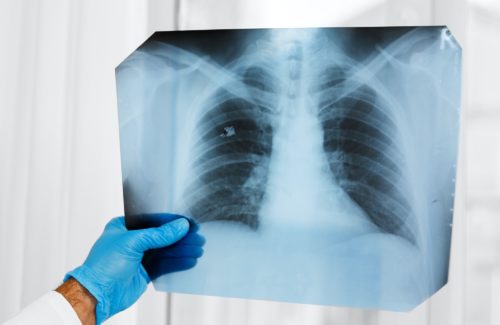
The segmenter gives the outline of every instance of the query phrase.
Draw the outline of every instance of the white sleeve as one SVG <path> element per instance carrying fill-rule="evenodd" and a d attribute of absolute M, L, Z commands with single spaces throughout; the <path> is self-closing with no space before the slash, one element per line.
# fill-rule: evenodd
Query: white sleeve
<path fill-rule="evenodd" d="M 70 304 L 62 295 L 55 291 L 51 291 L 46 294 L 26 307 L 15 317 L 1 324 L 2 325 L 28 325 L 32 324 L 43 325 L 82 325 L 76 313 Z"/>

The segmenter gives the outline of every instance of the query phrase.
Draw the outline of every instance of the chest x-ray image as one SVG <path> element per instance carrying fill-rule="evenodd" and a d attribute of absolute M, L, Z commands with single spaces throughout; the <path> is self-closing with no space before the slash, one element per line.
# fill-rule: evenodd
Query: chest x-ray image
<path fill-rule="evenodd" d="M 206 238 L 205 253 L 194 268 L 161 276 L 154 281 L 155 288 L 162 291 L 327 305 L 334 305 L 404 311 L 411 310 L 447 283 L 454 200 L 460 105 L 461 49 L 447 27 L 429 27 L 265 29 L 157 32 L 121 63 L 116 70 L 125 211 L 128 228 L 148 227 L 156 223 L 150 213 L 174 213 L 188 216 L 200 225 L 200 231 Z"/>

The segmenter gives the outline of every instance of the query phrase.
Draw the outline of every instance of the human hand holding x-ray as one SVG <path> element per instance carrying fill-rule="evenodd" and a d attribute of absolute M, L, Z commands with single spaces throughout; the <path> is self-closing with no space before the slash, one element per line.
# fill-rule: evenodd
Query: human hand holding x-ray
<path fill-rule="evenodd" d="M 183 270 L 193 267 L 198 259 L 203 253 L 204 238 L 197 233 L 198 227 L 193 223 L 188 222 L 186 217 L 169 214 L 160 214 L 161 224 L 152 228 L 133 230 L 127 230 L 123 217 L 112 219 L 106 226 L 103 233 L 95 243 L 83 265 L 68 273 L 65 278 L 65 282 L 71 278 L 75 279 L 96 299 L 95 313 L 96 323 L 99 324 L 113 315 L 131 306 L 144 292 L 151 279 L 167 273 Z"/>
<path fill-rule="evenodd" d="M 205 238 L 198 233 L 199 225 L 189 218 L 189 231 L 182 239 L 169 246 L 150 250 L 145 253 L 142 263 L 152 281 L 160 276 L 168 273 L 190 269 L 196 265 L 197 259 L 203 255 L 203 246 L 205 243 Z M 180 218 L 186 218 L 180 215 L 172 214 L 159 213 L 157 214 L 148 214 L 154 217 L 156 224 L 153 226 L 158 226 Z"/>

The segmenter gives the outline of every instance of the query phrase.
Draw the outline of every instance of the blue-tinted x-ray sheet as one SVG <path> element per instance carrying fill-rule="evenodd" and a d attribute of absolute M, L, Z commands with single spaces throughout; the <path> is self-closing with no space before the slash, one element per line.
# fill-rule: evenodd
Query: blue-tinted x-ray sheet
<path fill-rule="evenodd" d="M 206 237 L 205 254 L 193 269 L 160 276 L 154 283 L 156 289 L 163 291 L 328 305 L 337 305 L 409 311 L 447 283 L 458 141 L 461 49 L 446 27 L 392 28 L 335 28 L 227 30 L 157 32 L 119 65 L 116 71 L 125 209 L 128 228 L 137 228 L 155 224 L 143 214 L 165 212 L 187 215 L 200 224 L 200 232 Z"/>

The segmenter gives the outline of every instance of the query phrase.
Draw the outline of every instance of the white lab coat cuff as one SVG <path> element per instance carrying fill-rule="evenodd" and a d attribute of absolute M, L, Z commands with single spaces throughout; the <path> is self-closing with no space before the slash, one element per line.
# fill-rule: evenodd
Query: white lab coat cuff
<path fill-rule="evenodd" d="M 18 315 L 2 324 L 3 325 L 28 325 L 32 324 L 43 325 L 82 325 L 76 313 L 70 304 L 62 295 L 55 291 L 52 291 L 47 293 L 23 309 Z"/>

